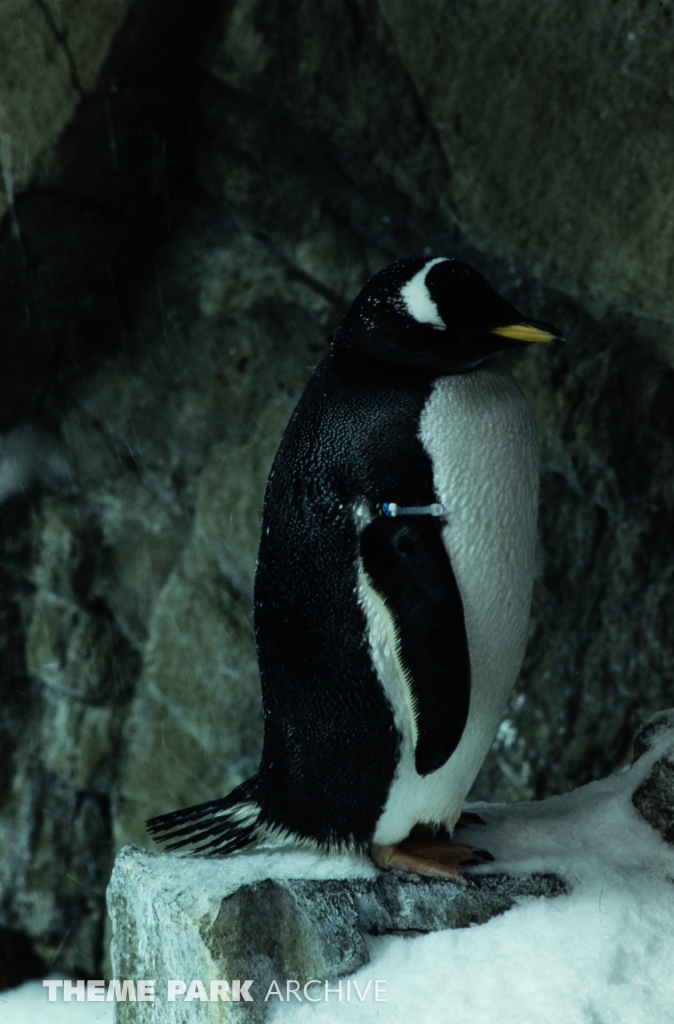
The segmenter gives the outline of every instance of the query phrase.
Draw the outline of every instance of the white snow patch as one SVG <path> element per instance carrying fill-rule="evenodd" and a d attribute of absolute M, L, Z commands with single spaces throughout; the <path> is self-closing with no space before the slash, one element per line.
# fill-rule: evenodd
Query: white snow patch
<path fill-rule="evenodd" d="M 61 990 L 57 1002 L 48 1003 L 48 989 L 44 987 L 41 981 L 31 981 L 15 989 L 0 992 L 0 1021 L 4 1024 L 95 1024 L 113 1024 L 113 1003 L 78 1002 L 76 1001 L 64 1002 Z"/>
<path fill-rule="evenodd" d="M 480 874 L 505 871 L 515 874 L 554 872 L 565 876 L 574 887 L 569 895 L 552 899 L 531 899 L 483 925 L 411 938 L 392 936 L 368 939 L 371 962 L 354 976 L 362 990 L 368 979 L 386 980 L 386 1002 L 337 1002 L 337 995 L 315 1005 L 279 1003 L 271 1010 L 270 1024 L 307 1021 L 356 1024 L 440 1024 L 619 1024 L 649 1024 L 674 1021 L 674 974 L 671 955 L 674 914 L 674 852 L 640 816 L 631 803 L 631 795 L 658 758 L 673 747 L 670 731 L 632 769 L 545 802 L 507 805 L 472 805 L 488 824 L 464 830 L 460 837 L 495 854 L 495 865 L 478 869 Z"/>

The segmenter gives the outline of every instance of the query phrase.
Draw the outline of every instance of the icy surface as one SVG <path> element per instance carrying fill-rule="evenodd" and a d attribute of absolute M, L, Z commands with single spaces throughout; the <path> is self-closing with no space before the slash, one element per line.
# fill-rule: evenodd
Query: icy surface
<path fill-rule="evenodd" d="M 386 979 L 386 1004 L 370 999 L 338 1003 L 336 995 L 315 1005 L 278 1003 L 268 1018 L 276 1024 L 306 1020 L 329 1022 L 341 1020 L 369 1024 L 384 1020 L 389 1024 L 433 1024 L 450 1019 L 453 1024 L 642 1024 L 674 1021 L 674 976 L 671 955 L 674 914 L 674 851 L 640 817 L 630 802 L 633 790 L 672 741 L 671 732 L 631 769 L 557 798 L 536 804 L 472 806 L 488 823 L 464 831 L 461 838 L 487 848 L 496 856 L 495 870 L 517 873 L 556 872 L 571 880 L 574 891 L 553 901 L 534 900 L 475 928 L 430 934 L 410 939 L 392 936 L 367 940 L 372 961 L 355 976 L 362 992 L 368 979 Z"/>
<path fill-rule="evenodd" d="M 61 993 L 57 1002 L 48 1003 L 48 990 L 44 988 L 41 981 L 31 981 L 16 989 L 0 992 L 0 1021 L 4 1024 L 113 1024 L 113 1007 L 111 1003 L 63 1002 Z"/>
<path fill-rule="evenodd" d="M 523 874 L 551 871 L 565 876 L 574 887 L 572 893 L 551 900 L 533 899 L 480 926 L 407 938 L 395 936 L 367 939 L 372 961 L 354 977 L 363 993 L 369 980 L 385 980 L 386 1002 L 374 1002 L 372 989 L 361 1004 L 351 989 L 351 1000 L 339 1002 L 336 994 L 318 1003 L 270 1001 L 270 1020 L 276 1024 L 300 1021 L 405 1024 L 435 1024 L 448 1019 L 454 1024 L 640 1024 L 674 1021 L 674 973 L 670 962 L 674 923 L 674 851 L 643 821 L 631 803 L 631 794 L 658 758 L 672 748 L 672 733 L 664 732 L 632 769 L 541 804 L 473 805 L 488 823 L 465 830 L 461 837 L 488 849 L 496 856 L 494 870 Z M 50 1004 L 40 982 L 32 982 L 15 991 L 0 993 L 0 1020 L 5 1024 L 59 1024 L 66 1021 L 112 1023 L 112 1006 L 86 1003 Z M 373 871 L 369 864 L 345 858 L 327 858 L 304 852 L 289 852 L 279 868 L 278 854 L 261 853 L 230 864 L 239 885 L 268 875 L 269 867 L 295 877 L 360 877 Z M 217 862 L 203 862 L 204 871 L 217 870 Z"/>

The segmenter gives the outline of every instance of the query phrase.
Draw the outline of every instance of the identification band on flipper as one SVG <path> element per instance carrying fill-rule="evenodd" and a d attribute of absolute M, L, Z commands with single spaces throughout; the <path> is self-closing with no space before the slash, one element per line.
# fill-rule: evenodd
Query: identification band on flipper
<path fill-rule="evenodd" d="M 439 503 L 435 503 L 425 506 L 413 506 L 409 507 L 401 506 L 394 502 L 385 502 L 383 503 L 378 503 L 375 507 L 377 514 L 387 517 L 394 517 L 404 515 L 428 515 L 436 517 L 441 517 L 445 515 L 444 507 Z"/>

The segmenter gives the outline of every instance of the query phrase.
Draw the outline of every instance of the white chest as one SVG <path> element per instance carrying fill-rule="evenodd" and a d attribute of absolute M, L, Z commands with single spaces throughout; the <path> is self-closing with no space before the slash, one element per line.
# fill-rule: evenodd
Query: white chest
<path fill-rule="evenodd" d="M 419 436 L 434 465 L 434 486 L 447 518 L 443 537 L 463 602 L 471 666 L 471 700 L 468 720 L 460 743 L 446 765 L 427 777 L 417 776 L 414 766 L 414 731 L 409 702 L 380 611 L 368 596 L 365 580 L 361 584 L 361 597 L 368 620 L 374 661 L 390 699 L 404 740 L 401 758 L 388 801 L 375 833 L 375 842 L 398 842 L 417 822 L 439 822 L 453 828 L 465 798 L 490 747 L 510 691 L 518 675 L 525 650 L 534 570 L 538 489 L 538 461 L 535 422 L 526 401 L 508 372 L 486 366 L 467 374 L 439 378 L 422 416 Z"/>

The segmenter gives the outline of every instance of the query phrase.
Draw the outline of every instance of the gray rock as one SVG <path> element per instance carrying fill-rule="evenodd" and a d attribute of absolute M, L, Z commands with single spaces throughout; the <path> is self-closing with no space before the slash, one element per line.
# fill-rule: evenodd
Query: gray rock
<path fill-rule="evenodd" d="M 214 979 L 253 979 L 254 1004 L 193 1003 L 194 1020 L 218 1021 L 223 1010 L 233 1019 L 264 1020 L 266 1009 L 264 997 L 274 979 L 284 990 L 286 981 L 333 980 L 353 973 L 369 962 L 366 935 L 415 934 L 482 923 L 508 910 L 522 898 L 559 896 L 569 891 L 568 883 L 554 874 L 518 878 L 499 875 L 474 876 L 466 886 L 439 879 L 424 879 L 395 872 L 378 873 L 368 861 L 344 857 L 326 858 L 300 852 L 242 855 L 224 859 L 154 855 L 128 846 L 118 856 L 108 892 L 108 906 L 113 925 L 112 963 L 115 978 L 153 978 L 157 981 L 157 1001 L 153 1004 L 117 1004 L 117 1022 L 182 1021 L 183 1004 L 166 1002 L 166 984 L 169 979 L 200 979 L 206 983 Z"/>
<path fill-rule="evenodd" d="M 600 317 L 612 308 L 636 313 L 634 328 L 672 362 L 674 358 L 674 310 L 670 255 L 674 238 L 674 199 L 667 183 L 674 144 L 674 73 L 669 58 L 673 11 L 668 4 L 609 3 L 598 0 L 554 0 L 543 8 L 529 0 L 495 4 L 490 0 L 453 4 L 435 0 L 420 6 L 381 0 L 379 9 L 438 136 L 451 176 L 444 189 L 468 235 L 507 257 L 535 269 L 536 277 L 573 295 Z"/>
<path fill-rule="evenodd" d="M 649 824 L 660 833 L 665 841 L 674 845 L 674 756 L 670 751 L 656 761 L 647 777 L 634 792 L 632 799 L 633 804 Z M 634 760 L 637 761 L 650 751 L 666 732 L 671 732 L 674 727 L 674 711 L 669 710 L 653 717 L 641 728 L 635 737 L 634 746 Z"/>
<path fill-rule="evenodd" d="M 26 188 L 33 177 L 38 159 L 58 138 L 72 117 L 79 103 L 95 87 L 99 71 L 107 56 L 113 39 L 122 24 L 134 0 L 104 0 L 84 10 L 73 0 L 57 4 L 32 2 L 28 0 L 11 0 L 0 8 L 0 155 L 0 218 L 14 203 L 14 198 Z"/>
<path fill-rule="evenodd" d="M 659 759 L 655 764 L 649 777 L 634 793 L 633 802 L 635 806 L 652 827 L 659 831 L 666 842 L 674 845 L 674 760 L 671 756 Z"/>
<path fill-rule="evenodd" d="M 641 726 L 634 737 L 633 750 L 633 763 L 655 748 L 665 738 L 666 734 L 674 730 L 674 709 L 668 709 L 654 715 Z"/>
<path fill-rule="evenodd" d="M 19 424 L 5 436 L 0 438 L 0 503 L 41 483 L 49 487 L 67 490 L 72 483 L 72 474 L 59 448 L 57 441 L 37 424 L 28 422 Z"/>

